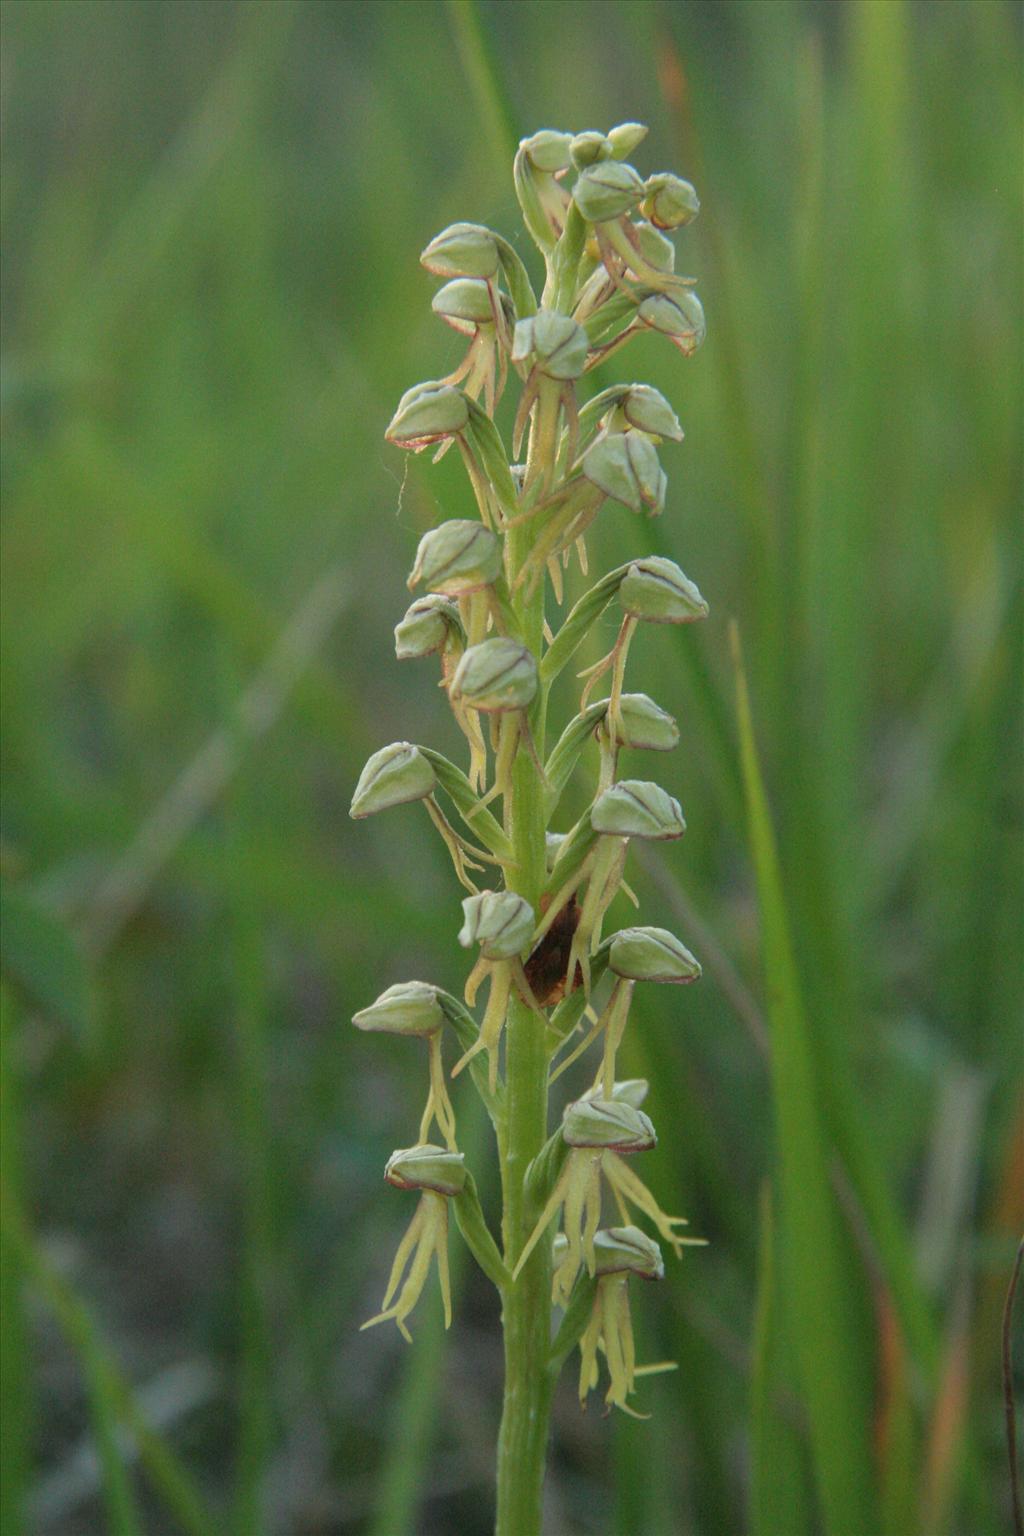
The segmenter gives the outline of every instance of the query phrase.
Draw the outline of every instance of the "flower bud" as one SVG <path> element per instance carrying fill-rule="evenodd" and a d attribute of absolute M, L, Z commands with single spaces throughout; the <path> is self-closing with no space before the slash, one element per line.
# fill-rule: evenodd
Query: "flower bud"
<path fill-rule="evenodd" d="M 534 656 L 527 647 L 512 639 L 503 637 L 486 640 L 468 648 L 461 660 L 451 683 L 451 696 L 480 711 L 495 712 L 523 709 L 533 700 L 537 689 L 537 666 Z"/>
<path fill-rule="evenodd" d="M 524 898 L 510 891 L 486 891 L 463 900 L 464 924 L 458 936 L 464 948 L 478 942 L 484 957 L 495 960 L 509 959 L 521 954 L 530 945 L 536 922 L 533 908 Z"/>
<path fill-rule="evenodd" d="M 621 401 L 620 409 L 631 426 L 645 433 L 681 442 L 684 435 L 680 424 L 667 400 L 660 392 L 651 386 L 642 384 L 633 384 Z"/>
<path fill-rule="evenodd" d="M 445 277 L 467 277 L 485 279 L 494 277 L 499 268 L 499 253 L 495 236 L 485 227 L 470 223 L 455 223 L 433 238 L 421 254 L 420 262 L 430 273 Z"/>
<path fill-rule="evenodd" d="M 649 177 L 645 185 L 645 194 L 641 207 L 644 217 L 659 229 L 674 229 L 689 223 L 699 212 L 700 204 L 694 187 L 688 182 L 671 173 L 659 173 Z"/>
<path fill-rule="evenodd" d="M 601 223 L 622 217 L 635 207 L 643 194 L 643 182 L 632 166 L 615 160 L 603 160 L 582 171 L 575 184 L 572 195 L 581 215 L 590 223 Z"/>
<path fill-rule="evenodd" d="M 638 513 L 648 510 L 654 516 L 662 509 L 667 481 L 660 465 L 654 445 L 645 437 L 632 433 L 611 433 L 597 439 L 583 456 L 582 467 L 583 475 L 607 495 Z"/>
<path fill-rule="evenodd" d="M 634 1225 L 600 1230 L 596 1233 L 594 1243 L 597 1276 L 620 1273 L 631 1273 L 648 1280 L 664 1279 L 664 1263 L 659 1245 Z"/>
<path fill-rule="evenodd" d="M 632 152 L 647 137 L 648 126 L 634 122 L 627 122 L 611 129 L 607 137 L 611 148 L 613 157 L 617 160 L 627 159 Z"/>
<path fill-rule="evenodd" d="M 373 754 L 362 771 L 353 796 L 349 814 L 354 819 L 361 819 L 386 809 L 425 798 L 433 793 L 437 786 L 437 780 L 432 767 L 416 746 L 406 742 L 395 742 Z"/>
<path fill-rule="evenodd" d="M 432 300 L 432 309 L 454 329 L 462 334 L 473 335 L 480 325 L 495 321 L 488 282 L 474 278 L 456 278 L 443 285 L 435 294 Z"/>
<path fill-rule="evenodd" d="M 548 872 L 552 871 L 567 834 L 548 831 L 545 838 L 546 848 L 546 865 Z"/>
<path fill-rule="evenodd" d="M 535 365 L 548 377 L 561 380 L 577 379 L 583 372 L 586 364 L 589 344 L 586 331 L 570 317 L 543 308 L 535 315 L 519 321 L 515 327 L 511 357 L 513 362 L 527 362 Z"/>
<path fill-rule="evenodd" d="M 599 1148 L 627 1153 L 649 1150 L 656 1145 L 657 1139 L 652 1122 L 643 1112 L 622 1101 L 591 1098 L 582 1098 L 566 1108 L 563 1117 L 562 1139 L 571 1147 Z"/>
<path fill-rule="evenodd" d="M 574 166 L 580 170 L 599 162 L 612 158 L 613 152 L 610 140 L 604 135 L 595 131 L 585 131 L 573 136 L 570 145 L 570 153 Z"/>
<path fill-rule="evenodd" d="M 446 1018 L 438 998 L 438 989 L 432 985 L 418 981 L 410 981 L 396 984 L 387 989 L 373 1004 L 354 1015 L 353 1022 L 360 1030 L 407 1036 L 424 1037 L 432 1035 L 442 1028 Z"/>
<path fill-rule="evenodd" d="M 625 837 L 636 837 L 653 840 L 677 839 L 686 829 L 679 803 L 656 784 L 648 781 L 622 780 L 605 790 L 593 804 L 590 819 L 593 830 L 601 834 Z"/>
<path fill-rule="evenodd" d="M 701 978 L 701 967 L 694 957 L 676 937 L 662 928 L 638 926 L 622 930 L 612 936 L 609 951 L 609 967 L 616 975 L 632 980 L 642 980 L 671 984 L 685 984 Z"/>
<path fill-rule="evenodd" d="M 434 654 L 444 649 L 453 633 L 457 635 L 463 633 L 461 621 L 457 606 L 452 600 L 438 593 L 429 593 L 411 604 L 403 618 L 394 628 L 396 659 L 418 659 Z"/>
<path fill-rule="evenodd" d="M 422 583 L 432 591 L 450 597 L 456 597 L 476 591 L 496 581 L 502 570 L 502 551 L 500 539 L 479 521 L 468 519 L 451 519 L 425 534 L 420 541 L 413 570 L 408 580 L 410 588 Z"/>
<path fill-rule="evenodd" d="M 626 612 L 647 622 L 664 623 L 686 623 L 705 618 L 709 608 L 696 586 L 674 562 L 664 557 L 650 556 L 632 563 L 619 587 L 619 599 Z"/>
<path fill-rule="evenodd" d="M 411 1148 L 395 1150 L 387 1161 L 384 1179 L 399 1189 L 430 1189 L 444 1196 L 457 1196 L 465 1186 L 467 1175 L 463 1153 L 445 1150 L 432 1144 L 421 1144 Z"/>
<path fill-rule="evenodd" d="M 467 427 L 469 416 L 468 404 L 462 391 L 448 384 L 428 382 L 415 386 L 404 394 L 385 434 L 385 439 L 405 449 L 417 452 L 433 443 L 458 434 Z"/>
<path fill-rule="evenodd" d="M 665 751 L 674 749 L 679 740 L 679 731 L 675 719 L 645 694 L 623 694 L 620 701 L 616 738 L 622 746 L 635 749 Z"/>
<path fill-rule="evenodd" d="M 573 136 L 568 133 L 552 130 L 541 130 L 520 142 L 520 148 L 537 170 L 554 174 L 567 169 L 571 162 L 571 146 Z"/>
<path fill-rule="evenodd" d="M 650 294 L 639 306 L 638 317 L 640 322 L 665 335 L 687 355 L 692 355 L 705 339 L 706 325 L 703 309 L 698 299 L 690 290 L 680 289 L 671 296 L 661 293 Z"/>

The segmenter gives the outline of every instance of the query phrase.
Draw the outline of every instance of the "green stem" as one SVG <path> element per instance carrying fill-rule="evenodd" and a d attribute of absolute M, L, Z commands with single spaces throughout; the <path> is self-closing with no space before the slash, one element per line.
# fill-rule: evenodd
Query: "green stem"
<path fill-rule="evenodd" d="M 552 1381 L 549 1371 L 551 1264 L 549 1244 L 539 1242 L 516 1282 L 503 1289 L 505 1387 L 498 1453 L 497 1536 L 539 1536 Z M 539 1214 L 526 1188 L 525 1172 L 547 1138 L 547 1058 L 545 1018 L 512 994 L 506 1026 L 507 1123 L 502 1149 L 504 1204 L 503 1231 L 506 1262 L 511 1270 Z M 537 909 L 546 874 L 544 785 L 532 756 L 521 749 L 517 756 L 506 814 L 516 857 L 509 885 Z M 542 472 L 554 453 L 558 407 L 558 392 L 542 387 L 533 415 L 526 478 L 527 488 Z M 531 597 L 521 588 L 515 602 L 523 638 L 540 660 L 545 583 L 540 581 Z M 509 530 L 511 565 L 518 570 L 533 538 L 530 522 Z M 530 719 L 538 755 L 544 759 L 543 700 Z"/>

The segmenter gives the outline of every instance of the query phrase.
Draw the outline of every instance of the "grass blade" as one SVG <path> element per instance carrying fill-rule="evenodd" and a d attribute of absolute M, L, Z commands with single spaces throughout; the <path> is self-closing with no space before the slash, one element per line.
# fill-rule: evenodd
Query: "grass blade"
<path fill-rule="evenodd" d="M 5 1241 L 0 1248 L 0 1352 L 4 1366 L 0 1375 L 0 1414 L 3 1426 L 2 1475 L 0 1479 L 0 1530 L 6 1532 L 22 1529 L 29 1463 L 31 1400 L 22 1265 L 13 1245 Z M 5 986 L 0 989 L 0 1164 L 6 1184 L 14 1191 L 20 1191 L 21 1177 L 18 1082 L 10 1055 L 16 1008 Z"/>
<path fill-rule="evenodd" d="M 519 136 L 515 129 L 513 113 L 482 31 L 478 11 L 472 0 L 448 0 L 448 16 L 462 65 L 476 106 L 486 126 L 496 164 L 504 170 L 514 153 Z"/>
<path fill-rule="evenodd" d="M 790 936 L 774 835 L 755 740 L 747 685 L 735 627 L 733 633 L 741 759 L 762 926 L 762 947 L 771 1025 L 771 1081 L 785 1239 L 782 1274 L 796 1335 L 796 1354 L 808 1417 L 816 1481 L 826 1528 L 832 1536 L 857 1536 L 876 1528 L 864 1365 L 858 1342 L 854 1295 L 841 1262 L 843 1235 L 828 1176 L 830 1154 L 816 1081 L 810 1036 Z"/>
<path fill-rule="evenodd" d="M 779 1392 L 791 1392 L 787 1362 L 789 1351 L 784 1322 L 784 1301 L 778 1265 L 779 1245 L 771 1187 L 766 1182 L 761 1191 L 757 1298 L 755 1312 L 751 1408 L 752 1466 L 750 1517 L 751 1536 L 774 1536 L 783 1529 L 790 1536 L 799 1536 L 814 1529 L 806 1481 L 804 1449 L 795 1428 L 778 1409 Z"/>
<path fill-rule="evenodd" d="M 49 1263 L 33 1236 L 12 1190 L 6 1182 L 3 1187 L 2 1216 L 3 1236 L 55 1315 L 82 1368 L 89 1400 L 90 1417 L 103 1477 L 103 1491 L 111 1536 L 143 1536 L 143 1528 L 119 1436 L 121 1424 L 134 1437 L 142 1462 L 156 1490 L 188 1536 L 214 1536 L 217 1530 L 190 1478 L 162 1439 L 146 1425 L 128 1382 L 108 1352 L 88 1307 Z"/>

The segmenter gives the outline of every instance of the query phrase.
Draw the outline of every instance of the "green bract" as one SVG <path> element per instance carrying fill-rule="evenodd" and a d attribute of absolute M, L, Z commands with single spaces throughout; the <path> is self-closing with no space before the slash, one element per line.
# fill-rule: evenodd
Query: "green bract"
<path fill-rule="evenodd" d="M 530 704 L 537 691 L 537 667 L 535 657 L 525 645 L 508 638 L 499 638 L 484 641 L 467 649 L 456 670 L 451 686 L 452 697 L 476 709 L 487 713 L 522 709 Z"/>
<path fill-rule="evenodd" d="M 419 545 L 413 570 L 408 580 L 409 588 L 422 584 L 438 594 L 455 597 L 476 591 L 495 582 L 501 573 L 502 559 L 501 542 L 493 532 L 477 521 L 454 519 L 441 524 L 423 536 Z"/>
<path fill-rule="evenodd" d="M 448 1197 L 458 1195 L 465 1187 L 467 1175 L 464 1153 L 451 1151 L 426 1143 L 406 1149 L 398 1149 L 391 1154 L 385 1169 L 385 1179 L 396 1187 L 404 1189 L 430 1189 Z"/>
<path fill-rule="evenodd" d="M 674 562 L 664 557 L 650 556 L 632 563 L 619 588 L 619 599 L 626 612 L 647 622 L 668 623 L 687 623 L 706 618 L 709 608 L 696 586 Z"/>
<path fill-rule="evenodd" d="M 675 246 L 669 238 L 651 224 L 642 221 L 634 225 L 633 234 L 639 245 L 641 255 L 647 263 L 658 271 L 670 274 L 674 272 L 675 262 Z"/>
<path fill-rule="evenodd" d="M 585 1097 L 568 1106 L 563 1115 L 562 1137 L 568 1146 L 580 1148 L 598 1148 L 628 1153 L 648 1150 L 656 1145 L 657 1137 L 652 1123 L 645 1113 L 623 1100 L 591 1098 Z"/>
<path fill-rule="evenodd" d="M 595 800 L 590 819 L 593 830 L 601 834 L 657 840 L 677 839 L 685 830 L 685 824 L 679 803 L 656 784 L 647 781 L 623 780 L 612 786 Z"/>
<path fill-rule="evenodd" d="M 438 988 L 419 981 L 410 981 L 396 984 L 386 990 L 374 1003 L 354 1015 L 353 1022 L 360 1030 L 408 1036 L 429 1036 L 441 1029 L 446 1019 L 438 998 Z"/>
<path fill-rule="evenodd" d="M 515 893 L 507 891 L 487 891 L 463 900 L 464 924 L 458 935 L 460 943 L 466 948 L 477 942 L 485 957 L 496 960 L 508 959 L 520 954 L 530 945 L 535 925 L 535 915 L 531 905 Z"/>
<path fill-rule="evenodd" d="M 462 638 L 464 633 L 457 605 L 453 600 L 438 593 L 428 593 L 411 604 L 402 620 L 394 628 L 397 659 L 413 659 L 425 657 L 443 650 L 453 635 Z"/>
<path fill-rule="evenodd" d="M 613 935 L 609 945 L 608 966 L 615 974 L 628 979 L 674 984 L 684 984 L 697 980 L 701 975 L 701 966 L 681 942 L 666 929 L 640 926 L 624 929 Z"/>
<path fill-rule="evenodd" d="M 360 819 L 383 810 L 431 796 L 437 786 L 437 780 L 432 767 L 416 746 L 406 742 L 396 742 L 373 754 L 362 771 L 350 807 L 350 817 Z"/>

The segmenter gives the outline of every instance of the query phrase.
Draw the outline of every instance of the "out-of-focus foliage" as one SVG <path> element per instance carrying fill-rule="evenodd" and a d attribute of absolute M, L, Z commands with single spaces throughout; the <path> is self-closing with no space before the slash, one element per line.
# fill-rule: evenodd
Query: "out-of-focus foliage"
<path fill-rule="evenodd" d="M 384 664 L 416 538 L 463 494 L 455 468 L 428 477 L 380 441 L 404 382 L 430 373 L 445 342 L 416 253 L 455 216 L 510 228 L 508 163 L 519 131 L 649 121 L 651 153 L 696 182 L 704 211 L 680 240 L 681 264 L 699 275 L 710 339 L 687 368 L 646 341 L 608 364 L 595 388 L 635 374 L 666 390 L 684 422 L 653 547 L 698 572 L 713 613 L 700 636 L 644 632 L 645 669 L 683 730 L 673 769 L 690 831 L 638 873 L 652 922 L 660 911 L 705 964 L 699 987 L 647 991 L 623 1068 L 649 1077 L 663 1146 L 657 1194 L 709 1239 L 644 1307 L 642 1354 L 681 1365 L 644 1386 L 651 1423 L 582 1420 L 569 1382 L 556 1405 L 549 1527 L 560 1534 L 1000 1533 L 1008 1519 L 996 1348 L 1001 1301 L 1024 1201 L 1021 1101 L 1020 462 L 1020 15 L 1010 4 L 805 3 L 222 3 L 8 0 L 4 16 L 3 608 L 5 933 L 3 1528 L 41 1533 L 486 1531 L 500 1390 L 500 1337 L 491 1294 L 463 1264 L 451 1341 L 428 1312 L 412 1349 L 361 1338 L 402 1213 L 373 1182 L 414 1108 L 405 1053 L 371 1051 L 347 1021 L 385 982 L 417 974 L 459 991 L 459 891 L 415 813 L 356 827 L 344 813 L 359 765 L 396 731 L 457 754 L 419 668 Z M 744 760 L 753 816 L 748 836 L 726 621 L 741 628 L 754 718 Z M 635 528 L 613 511 L 595 532 L 604 569 L 635 547 Z M 853 1395 L 836 1398 L 833 1366 L 853 1377 Z"/>

